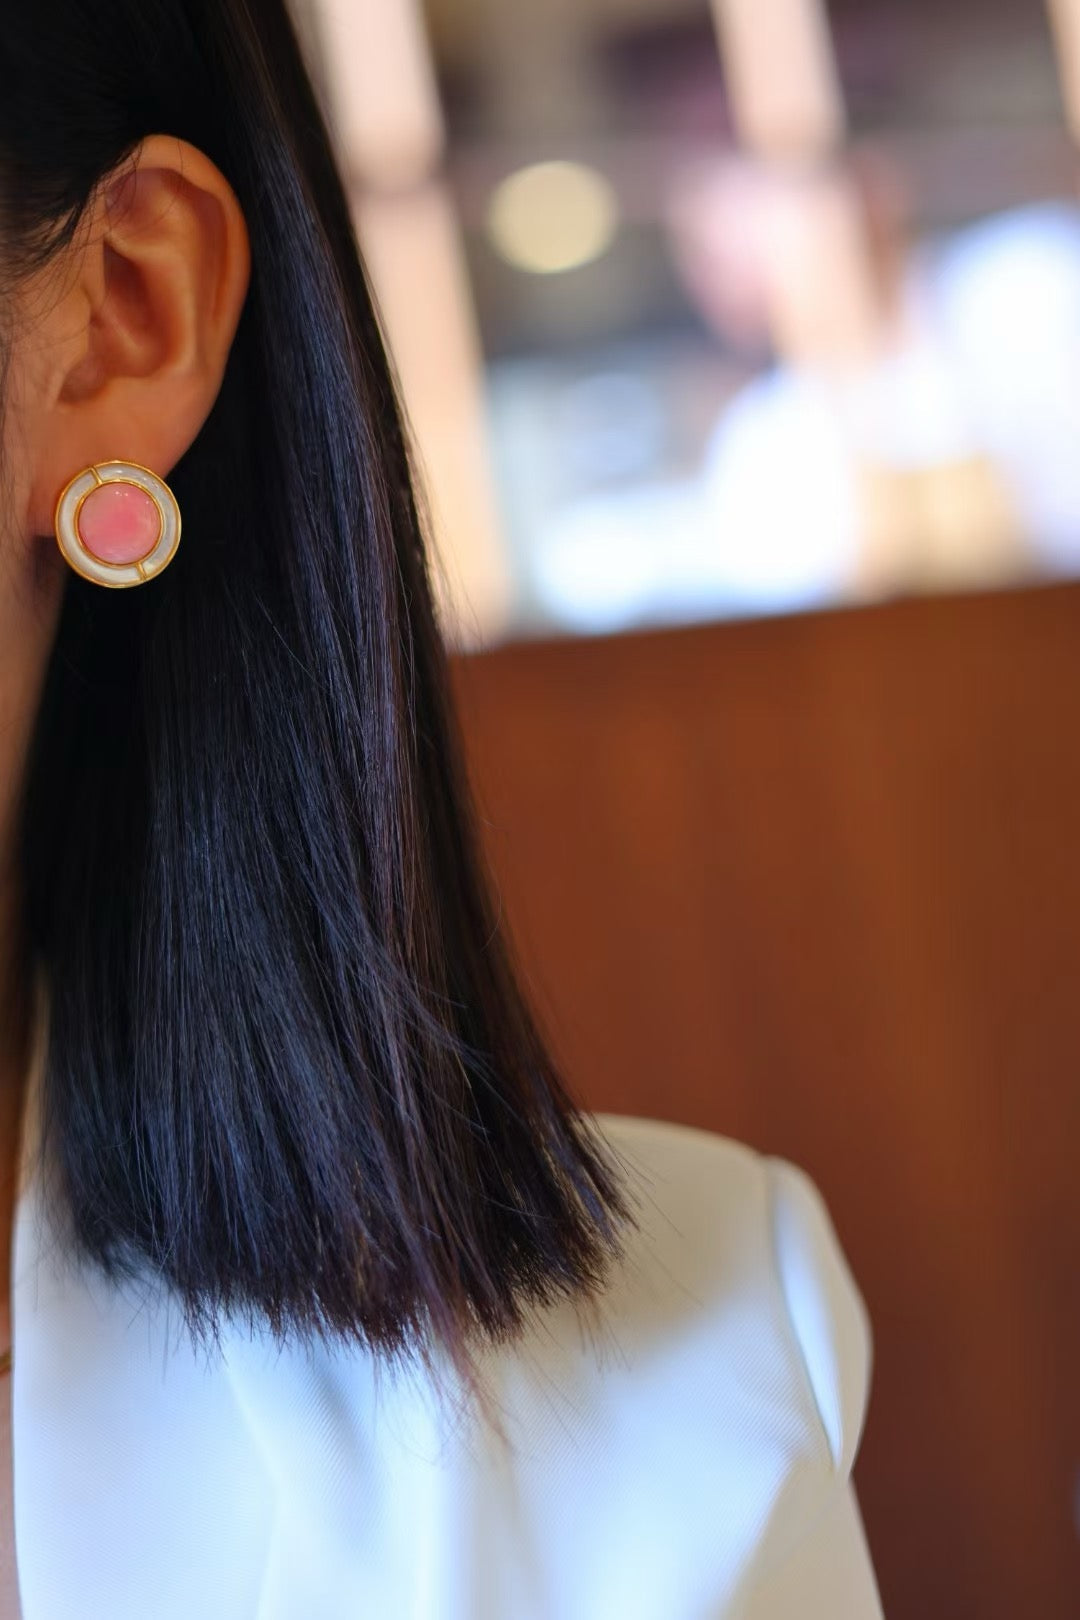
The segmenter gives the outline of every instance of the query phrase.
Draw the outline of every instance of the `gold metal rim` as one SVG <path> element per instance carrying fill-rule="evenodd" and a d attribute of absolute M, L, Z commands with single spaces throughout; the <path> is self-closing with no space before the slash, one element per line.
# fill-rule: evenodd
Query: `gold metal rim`
<path fill-rule="evenodd" d="M 69 480 L 58 496 L 54 511 L 54 529 L 62 555 L 75 572 L 93 584 L 114 588 L 129 588 L 134 584 L 155 578 L 169 566 L 178 549 L 181 533 L 181 513 L 174 494 L 164 479 L 152 469 L 131 460 L 112 460 L 82 468 Z M 159 513 L 159 531 L 154 543 L 141 558 L 129 563 L 113 564 L 97 557 L 84 546 L 78 528 L 78 516 L 84 501 L 94 489 L 113 482 L 126 483 L 143 491 L 154 501 Z M 79 497 L 70 519 L 70 532 L 62 535 L 61 510 L 73 485 L 90 473 L 96 482 Z M 169 551 L 151 573 L 144 572 L 143 565 L 160 544 L 167 528 L 166 501 L 171 511 L 176 530 Z M 150 488 L 128 477 L 102 478 L 100 472 L 112 468 L 132 468 L 147 475 L 156 487 Z M 109 572 L 126 573 L 133 568 L 138 572 L 138 581 L 127 578 L 107 578 Z M 81 558 L 94 568 L 80 566 Z M 104 579 L 97 570 L 105 571 Z"/>

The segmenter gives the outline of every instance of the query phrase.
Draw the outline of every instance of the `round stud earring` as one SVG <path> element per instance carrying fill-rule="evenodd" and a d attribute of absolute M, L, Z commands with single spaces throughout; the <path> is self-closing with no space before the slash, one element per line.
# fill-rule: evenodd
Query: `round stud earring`
<path fill-rule="evenodd" d="M 141 465 L 124 461 L 111 461 L 86 467 L 69 481 L 57 499 L 55 514 L 56 539 L 64 558 L 80 576 L 105 587 L 122 588 L 141 585 L 162 572 L 174 556 L 180 540 L 181 522 L 179 506 L 169 486 L 160 477 Z"/>

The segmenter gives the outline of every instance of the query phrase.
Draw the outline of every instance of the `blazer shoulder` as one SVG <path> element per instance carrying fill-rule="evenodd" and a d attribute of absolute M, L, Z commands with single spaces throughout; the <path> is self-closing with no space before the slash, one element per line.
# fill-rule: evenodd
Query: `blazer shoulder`
<path fill-rule="evenodd" d="M 625 1157 L 657 1218 L 649 1219 L 650 1243 L 709 1300 L 736 1298 L 744 1311 L 753 1307 L 759 1343 L 777 1342 L 813 1434 L 814 1448 L 829 1458 L 832 1472 L 850 1474 L 864 1424 L 871 1382 L 873 1341 L 868 1311 L 827 1204 L 815 1181 L 803 1168 L 784 1158 L 766 1154 L 743 1142 L 700 1128 L 649 1118 L 602 1114 L 597 1117 L 606 1139 Z"/>
<path fill-rule="evenodd" d="M 773 1248 L 788 1321 L 828 1441 L 836 1471 L 846 1476 L 851 1472 L 865 1420 L 872 1372 L 873 1340 L 867 1307 L 820 1189 L 804 1169 L 783 1158 L 768 1157 L 762 1162 L 769 1185 Z"/>

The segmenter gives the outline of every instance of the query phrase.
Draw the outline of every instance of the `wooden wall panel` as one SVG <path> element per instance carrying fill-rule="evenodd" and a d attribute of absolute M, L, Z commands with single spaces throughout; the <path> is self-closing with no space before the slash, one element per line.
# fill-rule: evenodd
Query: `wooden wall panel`
<path fill-rule="evenodd" d="M 537 1004 L 578 1096 L 589 1108 L 675 1119 L 740 1138 L 804 1165 L 821 1187 L 870 1308 L 875 1334 L 875 1385 L 856 1477 L 889 1620 L 924 1620 L 928 1615 L 1075 1620 L 1080 1607 L 1080 897 L 1080 588 L 1067 586 L 592 639 L 522 643 L 454 660 L 455 682 L 495 880 Z"/>

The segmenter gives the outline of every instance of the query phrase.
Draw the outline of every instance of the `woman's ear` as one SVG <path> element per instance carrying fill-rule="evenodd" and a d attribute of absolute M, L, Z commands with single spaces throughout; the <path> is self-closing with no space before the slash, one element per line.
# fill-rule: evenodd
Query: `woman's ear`
<path fill-rule="evenodd" d="M 147 136 L 121 173 L 99 188 L 84 230 L 65 252 L 72 260 L 61 280 L 66 290 L 58 303 L 45 293 L 46 314 L 17 327 L 14 361 L 19 377 L 20 442 L 28 463 L 27 535 L 50 533 L 58 494 L 74 474 L 90 464 L 115 459 L 136 462 L 165 477 L 197 436 L 217 397 L 250 282 L 250 249 L 247 227 L 236 195 L 218 167 L 196 147 L 171 135 Z"/>

